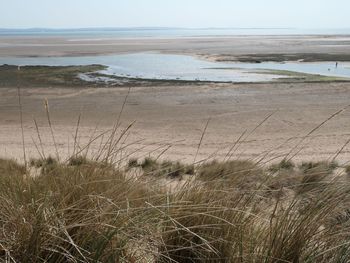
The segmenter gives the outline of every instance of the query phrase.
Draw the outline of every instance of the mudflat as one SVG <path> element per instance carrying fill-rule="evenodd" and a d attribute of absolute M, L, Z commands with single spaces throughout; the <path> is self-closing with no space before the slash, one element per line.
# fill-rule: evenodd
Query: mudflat
<path fill-rule="evenodd" d="M 220 37 L 198 37 L 176 38 L 118 38 L 60 37 L 0 37 L 0 57 L 5 56 L 69 56 L 98 55 L 141 52 L 159 52 L 176 53 L 197 55 L 224 56 L 258 54 L 266 55 L 267 54 L 303 54 L 318 54 L 318 56 L 325 55 L 327 60 L 333 54 L 341 54 L 348 56 L 350 49 L 350 36 L 345 35 L 323 36 L 311 35 L 307 36 L 303 35 L 292 35 L 288 36 L 242 36 Z M 317 62 L 321 59 L 318 57 Z"/>

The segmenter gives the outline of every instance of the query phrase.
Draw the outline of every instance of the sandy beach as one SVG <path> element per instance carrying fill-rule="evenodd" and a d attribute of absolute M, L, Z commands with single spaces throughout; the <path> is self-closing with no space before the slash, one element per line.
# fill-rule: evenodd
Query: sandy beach
<path fill-rule="evenodd" d="M 131 152 L 140 148 L 136 157 L 146 156 L 150 153 L 157 156 L 171 144 L 173 146 L 166 152 L 165 157 L 189 162 L 193 160 L 206 122 L 210 120 L 200 151 L 200 158 L 205 158 L 213 154 L 218 158 L 223 158 L 243 133 L 243 140 L 235 148 L 233 156 L 243 158 L 259 158 L 270 152 L 266 157 L 266 161 L 279 155 L 288 153 L 310 131 L 336 112 L 349 104 L 350 96 L 350 84 L 315 83 L 317 84 L 273 84 L 221 85 L 217 84 L 207 85 L 146 88 L 140 87 L 132 87 L 121 119 L 122 127 L 120 131 L 131 123 L 135 122 L 124 144 L 131 144 L 126 151 Z M 67 156 L 72 149 L 78 116 L 82 115 L 79 131 L 79 141 L 82 146 L 86 145 L 91 138 L 111 128 L 118 117 L 128 89 L 94 88 L 81 89 L 63 88 L 28 88 L 21 91 L 26 147 L 28 156 L 37 155 L 36 147 L 32 140 L 39 142 L 33 119 L 37 121 L 46 152 L 55 153 L 43 103 L 46 98 L 49 102 L 51 118 L 58 147 L 62 156 Z M 301 144 L 297 151 L 302 150 L 296 155 L 296 160 L 321 159 L 332 158 L 350 137 L 349 108 L 326 123 Z M 20 158 L 22 154 L 22 148 L 17 89 L 0 89 L 0 132 L 1 156 Z M 339 156 L 339 160 L 346 161 L 349 157 L 349 149 L 345 148 Z M 251 132 L 272 112 L 272 116 L 252 133 Z M 99 140 L 91 149 L 96 151 L 100 144 Z"/>
<path fill-rule="evenodd" d="M 350 107 L 344 110 L 325 123 L 306 138 L 303 137 L 339 110 L 343 109 L 350 103 L 350 84 L 346 82 L 322 83 L 308 83 L 222 84 L 214 83 L 196 84 L 143 86 L 135 84 L 131 88 L 122 114 L 120 131 L 131 123 L 134 123 L 122 143 L 126 147 L 125 154 L 137 151 L 133 156 L 141 158 L 148 155 L 157 156 L 164 152 L 163 157 L 190 162 L 194 160 L 203 130 L 208 120 L 210 121 L 199 150 L 198 159 L 210 157 L 222 159 L 233 146 L 232 158 L 259 159 L 270 162 L 281 156 L 295 156 L 295 161 L 326 159 L 333 158 L 350 137 Z M 222 38 L 144 39 L 107 39 L 97 40 L 73 38 L 60 38 L 4 37 L 0 38 L 0 56 L 71 56 L 128 53 L 148 51 L 197 55 L 212 59 L 224 56 L 232 57 L 249 54 L 323 54 L 348 55 L 350 50 L 350 36 L 252 36 L 238 37 Z M 54 147 L 43 103 L 46 98 L 49 102 L 51 118 L 56 141 L 61 155 L 66 157 L 71 152 L 79 114 L 81 114 L 79 129 L 79 143 L 84 146 L 94 137 L 111 128 L 118 117 L 129 88 L 87 87 L 27 87 L 24 82 L 21 87 L 21 97 L 26 150 L 28 156 L 37 156 L 38 138 L 34 120 L 38 123 L 40 134 L 47 152 L 54 154 Z M 23 153 L 17 88 L 8 86 L 0 89 L 0 156 L 21 159 Z M 350 154 L 349 148 L 345 147 L 339 154 L 338 158 L 340 162 L 348 161 Z M 101 137 L 91 146 L 91 152 L 97 151 L 101 143 Z"/>

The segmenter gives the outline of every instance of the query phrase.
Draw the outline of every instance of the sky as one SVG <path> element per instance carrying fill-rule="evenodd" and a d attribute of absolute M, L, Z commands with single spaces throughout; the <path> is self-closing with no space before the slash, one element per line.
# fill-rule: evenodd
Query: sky
<path fill-rule="evenodd" d="M 350 0 L 0 0 L 0 28 L 77 28 L 100 27 L 175 27 L 198 28 L 216 27 L 263 28 L 350 28 Z"/>

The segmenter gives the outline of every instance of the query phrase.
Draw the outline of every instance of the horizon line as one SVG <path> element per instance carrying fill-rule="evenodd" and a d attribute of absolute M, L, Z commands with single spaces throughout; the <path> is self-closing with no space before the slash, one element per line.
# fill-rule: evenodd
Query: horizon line
<path fill-rule="evenodd" d="M 166 30 L 223 30 L 261 30 L 268 29 L 272 30 L 276 30 L 307 29 L 350 29 L 345 27 L 343 28 L 338 27 L 330 28 L 312 28 L 290 27 L 175 27 L 143 26 L 145 27 L 137 26 L 129 26 L 131 27 L 125 26 L 127 27 L 74 27 L 70 28 L 62 27 L 8 27 L 0 27 L 0 30 L 6 31 L 17 30 L 25 31 L 36 30 L 50 30 L 54 31 L 59 30 Z"/>

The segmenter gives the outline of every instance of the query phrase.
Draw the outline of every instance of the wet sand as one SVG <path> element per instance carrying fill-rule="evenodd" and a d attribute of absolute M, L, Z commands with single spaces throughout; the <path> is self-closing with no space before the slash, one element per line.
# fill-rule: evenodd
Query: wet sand
<path fill-rule="evenodd" d="M 289 83 L 237 84 L 159 85 L 151 87 L 132 86 L 121 119 L 121 129 L 136 121 L 123 143 L 129 146 L 122 153 L 127 154 L 136 151 L 135 157 L 143 157 L 149 155 L 157 156 L 167 149 L 163 158 L 193 162 L 206 121 L 211 118 L 196 160 L 212 156 L 223 159 L 231 147 L 236 144 L 232 152 L 232 158 L 263 158 L 266 162 L 289 153 L 295 145 L 299 145 L 290 156 L 296 155 L 295 160 L 315 160 L 332 158 L 350 137 L 350 107 L 330 120 L 305 139 L 303 137 L 337 111 L 350 104 L 350 83 Z M 95 41 L 89 40 L 58 38 L 47 38 L 41 39 L 26 37 L 0 38 L 0 56 L 33 56 L 90 55 L 155 51 L 159 52 L 180 53 L 213 57 L 218 55 L 271 54 L 313 53 L 328 54 L 350 54 L 350 36 L 296 36 L 254 37 L 247 37 L 163 39 L 115 39 Z M 23 84 L 21 94 L 23 113 L 26 151 L 28 156 L 37 156 L 37 150 L 33 140 L 38 144 L 38 138 L 33 118 L 37 120 L 46 153 L 54 154 L 54 148 L 43 105 L 44 99 L 48 98 L 55 137 L 61 156 L 68 156 L 72 149 L 78 116 L 82 114 L 79 130 L 79 143 L 84 146 L 92 137 L 112 127 L 122 107 L 128 88 L 85 87 L 27 87 Z M 22 158 L 22 141 L 19 117 L 17 89 L 12 87 L 2 87 L 0 91 L 0 157 Z M 350 149 L 347 145 L 337 158 L 342 162 L 348 162 L 350 155 Z M 97 140 L 90 148 L 94 153 L 99 149 L 101 141 Z M 256 129 L 259 124 L 272 113 L 274 113 L 269 119 Z M 244 134 L 240 143 L 234 143 Z"/>
<path fill-rule="evenodd" d="M 350 36 L 341 36 L 249 36 L 215 37 L 161 38 L 145 38 L 133 39 L 109 38 L 59 37 L 0 37 L 0 56 L 72 56 L 113 54 L 155 51 L 160 52 L 188 54 L 206 56 L 227 55 L 264 54 L 283 54 L 306 53 L 341 54 L 349 55 L 350 51 Z"/>

